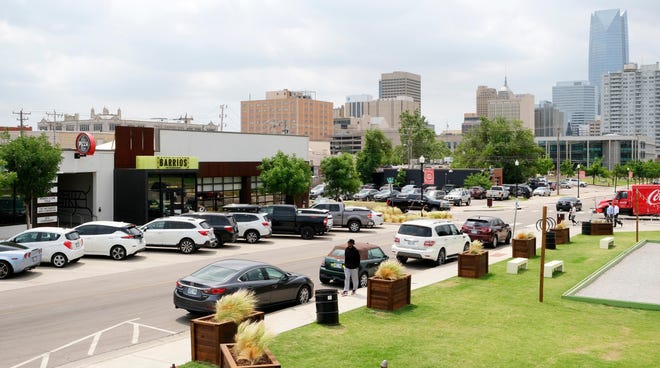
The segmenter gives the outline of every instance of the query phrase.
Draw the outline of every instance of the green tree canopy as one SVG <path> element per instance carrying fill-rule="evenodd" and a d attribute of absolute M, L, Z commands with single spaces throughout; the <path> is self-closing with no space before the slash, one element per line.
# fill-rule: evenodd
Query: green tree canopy
<path fill-rule="evenodd" d="M 339 155 L 325 158 L 321 162 L 321 169 L 325 178 L 326 185 L 324 191 L 329 197 L 337 198 L 341 195 L 343 195 L 357 192 L 360 187 L 360 179 L 354 161 L 353 155 L 347 153 L 343 153 Z"/>
<path fill-rule="evenodd" d="M 585 169 L 585 174 L 592 177 L 592 184 L 596 184 L 595 183 L 596 176 L 606 176 L 607 172 L 606 168 L 602 165 L 603 160 L 602 157 L 598 157 L 593 161 L 589 167 Z"/>
<path fill-rule="evenodd" d="M 482 118 L 480 124 L 464 134 L 463 140 L 454 151 L 452 167 L 477 168 L 498 167 L 503 168 L 504 182 L 522 182 L 527 178 L 535 175 L 537 171 L 536 164 L 539 157 L 543 157 L 543 151 L 534 141 L 534 136 L 531 130 L 523 127 L 520 121 L 511 122 L 501 118 L 493 120 Z M 517 159 L 520 165 L 514 164 Z"/>
<path fill-rule="evenodd" d="M 50 192 L 53 182 L 57 176 L 57 171 L 62 160 L 61 149 L 57 146 L 53 146 L 43 133 L 40 137 L 19 137 L 12 140 L 6 132 L 2 136 L 3 143 L 0 147 L 0 160 L 5 161 L 4 169 L 11 174 L 7 178 L 7 184 L 13 185 L 17 193 L 24 197 L 26 212 L 26 223 L 28 228 L 32 228 L 30 204 L 34 198 L 44 196 Z"/>
<path fill-rule="evenodd" d="M 400 116 L 400 125 L 399 132 L 401 140 L 401 145 L 395 147 L 392 163 L 402 163 L 409 164 L 409 159 L 415 159 L 423 155 L 427 160 L 437 159 L 441 159 L 452 154 L 446 144 L 437 141 L 435 132 L 428 124 L 425 117 L 420 115 L 419 109 L 413 113 L 407 111 L 403 111 Z"/>
<path fill-rule="evenodd" d="M 486 189 L 490 189 L 492 184 L 489 173 L 483 172 L 485 173 L 474 173 L 469 175 L 464 181 L 463 186 L 467 188 L 474 186 L 480 186 Z"/>
<path fill-rule="evenodd" d="M 285 203 L 292 204 L 309 191 L 312 173 L 309 165 L 304 159 L 296 157 L 296 154 L 290 155 L 285 154 L 279 150 L 276 155 L 271 158 L 264 158 L 258 168 L 262 172 L 259 176 L 265 190 L 271 193 L 281 193 L 285 195 Z"/>
<path fill-rule="evenodd" d="M 377 168 L 389 160 L 392 154 L 392 144 L 390 140 L 386 138 L 383 132 L 378 129 L 369 129 L 365 135 L 365 142 L 363 150 L 357 153 L 356 158 L 356 166 L 363 184 L 372 182 L 372 174 L 375 170 Z"/>

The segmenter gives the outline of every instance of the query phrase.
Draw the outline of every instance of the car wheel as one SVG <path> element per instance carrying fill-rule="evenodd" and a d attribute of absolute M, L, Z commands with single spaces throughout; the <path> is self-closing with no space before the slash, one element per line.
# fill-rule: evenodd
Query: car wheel
<path fill-rule="evenodd" d="M 324 284 L 328 284 L 330 283 L 330 279 L 329 278 L 321 277 L 319 278 L 321 283 Z"/>
<path fill-rule="evenodd" d="M 188 238 L 185 238 L 180 241 L 179 246 L 180 249 L 183 254 L 190 254 L 194 252 L 196 248 L 195 244 L 192 240 Z"/>
<path fill-rule="evenodd" d="M 441 248 L 438 255 L 436 262 L 436 266 L 437 264 L 438 266 L 444 264 L 446 261 L 446 252 L 444 248 Z"/>
<path fill-rule="evenodd" d="M 218 248 L 224 245 L 224 240 L 223 242 L 222 236 L 218 237 L 217 238 L 217 242 L 215 243 L 210 243 L 209 246 L 211 248 Z"/>
<path fill-rule="evenodd" d="M 402 264 L 406 264 L 408 258 L 403 256 L 396 256 L 397 261 Z"/>
<path fill-rule="evenodd" d="M 359 232 L 361 227 L 361 225 L 359 221 L 350 221 L 348 224 L 348 228 L 350 232 Z"/>
<path fill-rule="evenodd" d="M 367 287 L 368 279 L 369 277 L 367 272 L 364 272 L 359 275 L 359 288 Z"/>
<path fill-rule="evenodd" d="M 117 260 L 122 260 L 126 258 L 126 252 L 125 248 L 119 245 L 114 245 L 110 250 L 110 255 L 112 259 Z"/>
<path fill-rule="evenodd" d="M 3 261 L 0 261 L 0 279 L 4 279 L 9 277 L 12 273 L 12 269 L 11 265 L 7 262 Z"/>
<path fill-rule="evenodd" d="M 302 228 L 300 232 L 302 238 L 307 240 L 312 239 L 313 239 L 314 235 L 314 231 L 311 227 L 307 226 L 306 226 Z"/>
<path fill-rule="evenodd" d="M 51 261 L 51 262 L 55 267 L 60 268 L 64 267 L 68 263 L 68 259 L 67 258 L 64 254 L 60 253 L 57 253 L 52 256 Z"/>
<path fill-rule="evenodd" d="M 505 244 L 510 244 L 512 236 L 511 232 L 508 232 L 506 237 L 505 240 Z"/>
<path fill-rule="evenodd" d="M 471 199 L 468 199 L 466 203 L 467 206 L 470 206 L 471 204 Z"/>
<path fill-rule="evenodd" d="M 497 247 L 498 243 L 498 239 L 497 235 L 493 235 L 492 240 L 491 238 L 492 247 L 495 248 Z"/>
<path fill-rule="evenodd" d="M 244 236 L 247 243 L 253 244 L 259 241 L 260 236 L 258 232 L 255 230 L 249 230 L 245 232 Z"/>
<path fill-rule="evenodd" d="M 309 287 L 305 285 L 300 288 L 297 294 L 296 300 L 298 304 L 304 304 L 309 302 L 311 297 L 311 291 Z"/>

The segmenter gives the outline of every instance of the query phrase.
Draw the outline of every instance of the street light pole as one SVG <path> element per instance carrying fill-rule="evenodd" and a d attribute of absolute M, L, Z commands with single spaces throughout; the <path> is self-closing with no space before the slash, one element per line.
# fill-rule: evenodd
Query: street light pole
<path fill-rule="evenodd" d="M 517 200 L 519 195 L 518 192 L 518 179 L 517 174 L 518 176 L 518 171 L 519 161 L 517 160 L 515 161 L 516 171 L 516 182 L 515 187 L 516 205 L 516 209 L 517 207 Z"/>
<path fill-rule="evenodd" d="M 630 184 L 630 170 L 627 166 L 627 189 L 631 188 L 630 187 L 629 182 Z"/>
<path fill-rule="evenodd" d="M 577 181 L 578 185 L 577 192 L 577 198 L 580 198 L 580 165 L 578 162 L 577 167 Z"/>
<path fill-rule="evenodd" d="M 424 205 L 423 200 L 424 179 L 424 167 L 423 167 L 425 160 L 425 158 L 422 154 L 419 158 L 420 168 L 421 172 L 420 193 L 420 213 L 422 218 L 423 216 L 423 209 Z"/>

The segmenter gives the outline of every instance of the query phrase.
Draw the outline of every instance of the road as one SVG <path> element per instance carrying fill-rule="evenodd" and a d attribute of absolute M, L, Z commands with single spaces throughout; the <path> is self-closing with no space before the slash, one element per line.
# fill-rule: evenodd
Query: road
<path fill-rule="evenodd" d="M 191 315 L 184 311 L 173 309 L 172 293 L 176 279 L 220 258 L 247 258 L 272 263 L 287 271 L 309 275 L 315 282 L 317 288 L 328 286 L 318 284 L 318 269 L 323 256 L 336 244 L 343 243 L 349 238 L 381 245 L 388 253 L 398 224 L 386 224 L 378 229 L 364 229 L 358 233 L 350 233 L 344 229 L 338 229 L 324 236 L 311 240 L 304 240 L 296 236 L 279 236 L 251 245 L 240 241 L 219 249 L 204 249 L 192 255 L 184 255 L 172 250 L 148 250 L 124 261 L 119 262 L 100 257 L 83 258 L 80 262 L 63 269 L 43 266 L 0 283 L 0 317 L 3 322 L 0 331 L 0 361 L 3 367 L 54 367 L 93 355 L 187 331 Z M 516 217 L 516 231 L 533 230 L 536 222 L 541 216 L 543 206 L 548 205 L 548 216 L 555 217 L 554 205 L 557 196 L 545 198 L 535 198 L 520 202 L 520 208 L 516 213 L 513 201 L 495 201 L 493 208 L 486 208 L 486 200 L 475 200 L 470 207 L 452 207 L 453 221 L 460 227 L 467 217 L 481 214 L 496 216 L 513 225 Z M 593 207 L 593 198 L 602 199 L 609 193 L 594 187 L 580 188 L 585 208 Z M 410 273 L 430 267 L 426 263 L 411 261 L 406 266 Z M 578 219 L 588 219 L 591 215 L 585 211 L 578 213 Z M 562 189 L 562 195 L 575 195 L 576 190 Z M 455 267 L 455 262 L 451 261 L 442 267 Z"/>

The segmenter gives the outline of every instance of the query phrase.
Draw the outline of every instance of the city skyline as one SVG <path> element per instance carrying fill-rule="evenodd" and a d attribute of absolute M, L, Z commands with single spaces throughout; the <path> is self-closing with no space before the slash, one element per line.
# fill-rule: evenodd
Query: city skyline
<path fill-rule="evenodd" d="M 475 112 L 475 91 L 480 84 L 500 88 L 506 76 L 513 91 L 535 95 L 535 102 L 552 99 L 552 87 L 559 81 L 588 79 L 590 14 L 599 10 L 618 8 L 627 13 L 630 61 L 642 65 L 660 61 L 660 46 L 654 41 L 660 33 L 660 26 L 655 20 L 660 12 L 660 4 L 648 0 L 625 4 L 610 1 L 554 2 L 542 6 L 522 1 L 504 1 L 496 4 L 484 1 L 465 2 L 355 2 L 310 3 L 299 1 L 218 1 L 145 1 L 130 3 L 116 1 L 74 2 L 66 1 L 6 1 L 0 19 L 0 40 L 5 57 L 0 60 L 0 125 L 18 126 L 16 111 L 32 112 L 26 124 L 34 127 L 49 112 L 87 115 L 91 108 L 121 109 L 128 119 L 175 118 L 189 114 L 196 124 L 219 123 L 220 105 L 226 105 L 225 131 L 240 131 L 240 101 L 264 99 L 266 92 L 283 89 L 316 91 L 317 99 L 343 105 L 348 95 L 378 95 L 378 83 L 382 73 L 402 71 L 421 75 L 422 113 L 440 134 L 444 129 L 459 130 L 465 113 Z"/>

